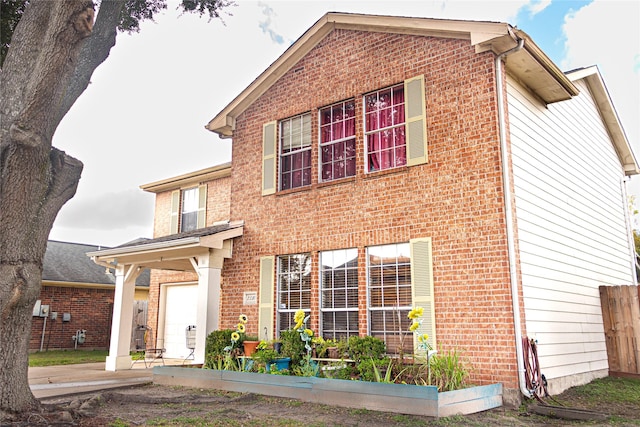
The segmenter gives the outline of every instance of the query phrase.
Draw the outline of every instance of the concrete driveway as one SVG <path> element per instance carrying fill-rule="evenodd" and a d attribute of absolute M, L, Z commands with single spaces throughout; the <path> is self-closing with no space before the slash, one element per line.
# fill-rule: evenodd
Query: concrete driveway
<path fill-rule="evenodd" d="M 152 367 L 145 368 L 143 363 L 134 364 L 133 369 L 114 372 L 105 371 L 105 362 L 68 365 L 61 365 L 45 367 L 30 367 L 28 371 L 29 384 L 34 395 L 38 399 L 57 397 L 72 394 L 88 392 L 147 383 L 151 383 L 153 378 Z"/>

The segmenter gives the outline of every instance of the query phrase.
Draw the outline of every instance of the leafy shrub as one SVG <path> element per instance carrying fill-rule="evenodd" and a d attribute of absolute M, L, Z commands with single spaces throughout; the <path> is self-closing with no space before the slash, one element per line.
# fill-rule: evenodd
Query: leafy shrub
<path fill-rule="evenodd" d="M 207 336 L 205 350 L 205 367 L 211 369 L 215 369 L 219 366 L 219 362 L 225 357 L 226 353 L 224 349 L 231 344 L 231 334 L 235 331 L 230 329 L 223 329 L 221 330 L 217 330 L 212 332 Z"/>
<path fill-rule="evenodd" d="M 379 338 L 368 336 L 361 337 L 359 336 L 351 336 L 347 342 L 347 352 L 350 359 L 352 359 L 357 363 L 367 359 L 381 359 L 385 358 L 386 348 L 385 342 Z"/>
<path fill-rule="evenodd" d="M 292 329 L 280 331 L 280 340 L 282 344 L 281 349 L 281 355 L 284 357 L 291 357 L 291 367 L 299 366 L 305 354 L 306 354 L 305 343 L 300 337 L 300 333 Z"/>

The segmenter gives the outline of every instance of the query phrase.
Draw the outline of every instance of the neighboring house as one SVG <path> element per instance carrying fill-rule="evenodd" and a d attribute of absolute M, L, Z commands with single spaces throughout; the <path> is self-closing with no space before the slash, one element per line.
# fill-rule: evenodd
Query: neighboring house
<path fill-rule="evenodd" d="M 86 253 L 102 249 L 98 246 L 49 240 L 44 258 L 42 286 L 34 311 L 29 349 L 33 351 L 60 349 L 109 349 L 115 285 L 115 278 L 113 274 L 93 262 L 87 257 Z M 135 288 L 135 299 L 146 301 L 148 297 L 149 273 L 140 277 Z M 77 335 L 83 332 L 83 337 L 76 343 Z"/>
<path fill-rule="evenodd" d="M 438 353 L 458 349 L 473 365 L 471 381 L 476 384 L 504 383 L 507 401 L 523 391 L 522 337 L 537 339 L 541 366 L 552 394 L 607 374 L 607 358 L 598 286 L 636 283 L 625 192 L 625 178 L 640 171 L 596 67 L 563 73 L 522 30 L 500 23 L 327 13 L 208 124 L 207 129 L 233 141 L 232 163 L 142 186 L 156 195 L 155 239 L 89 254 L 100 264 L 116 268 L 122 298 L 114 304 L 127 306 L 136 272 L 155 267 L 151 280 L 149 321 L 157 329 L 156 345 L 166 345 L 168 354 L 183 355 L 184 317 L 197 326 L 195 361 L 203 362 L 206 333 L 219 328 L 234 328 L 240 312 L 249 316 L 248 331 L 266 339 L 291 326 L 293 313 L 301 308 L 311 315 L 310 326 L 325 338 L 367 334 L 383 338 L 392 351 L 402 344 L 400 329 L 408 327 L 406 313 L 414 306 L 425 307 L 424 331 Z M 112 344 L 106 369 L 126 368 L 131 364 L 125 346 Z M 115 318 L 114 337 L 127 336 L 129 321 Z"/>

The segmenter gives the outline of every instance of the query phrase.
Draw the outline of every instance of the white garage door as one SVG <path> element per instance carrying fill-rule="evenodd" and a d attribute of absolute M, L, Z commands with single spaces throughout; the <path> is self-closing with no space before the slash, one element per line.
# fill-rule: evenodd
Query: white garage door
<path fill-rule="evenodd" d="M 170 358 L 186 358 L 189 354 L 191 350 L 186 347 L 186 339 L 185 332 L 188 325 L 196 325 L 197 297 L 197 285 L 176 285 L 174 286 L 166 286 L 166 298 L 164 344 L 166 350 L 165 357 Z"/>

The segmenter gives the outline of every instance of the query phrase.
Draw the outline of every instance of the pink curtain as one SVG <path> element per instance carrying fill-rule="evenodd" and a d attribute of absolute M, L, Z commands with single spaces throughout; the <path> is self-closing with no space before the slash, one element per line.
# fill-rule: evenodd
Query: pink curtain
<path fill-rule="evenodd" d="M 365 113 L 366 129 L 369 134 L 367 140 L 369 163 L 369 171 L 382 170 L 406 164 L 406 144 L 404 128 L 404 95 L 403 85 L 399 85 L 370 95 L 365 98 Z"/>
<path fill-rule="evenodd" d="M 347 101 L 322 110 L 321 113 L 321 142 L 327 145 L 323 145 L 321 151 L 322 173 L 322 180 L 327 181 L 355 175 L 355 106 L 353 101 Z M 339 141 L 332 144 L 331 141 Z"/>

